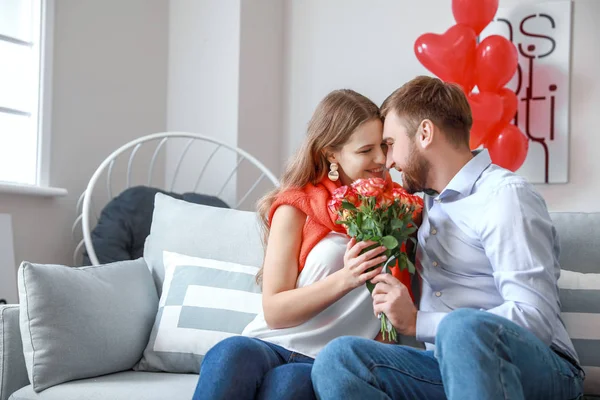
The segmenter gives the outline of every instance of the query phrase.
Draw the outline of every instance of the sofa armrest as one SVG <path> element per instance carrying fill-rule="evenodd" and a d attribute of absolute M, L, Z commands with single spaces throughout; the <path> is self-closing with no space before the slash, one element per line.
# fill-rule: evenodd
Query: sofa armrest
<path fill-rule="evenodd" d="M 7 400 L 12 393 L 29 384 L 28 374 L 26 368 L 21 339 L 19 317 L 19 305 L 0 305 L 0 400 Z"/>

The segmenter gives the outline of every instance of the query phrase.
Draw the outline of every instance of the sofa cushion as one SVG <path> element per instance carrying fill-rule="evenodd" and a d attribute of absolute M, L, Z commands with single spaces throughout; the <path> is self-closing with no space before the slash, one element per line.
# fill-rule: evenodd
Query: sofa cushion
<path fill-rule="evenodd" d="M 63 382 L 131 369 L 139 360 L 148 339 L 157 309 L 158 297 L 149 271 L 143 259 L 97 266 L 75 268 L 56 265 L 44 265 L 25 262 L 21 264 L 18 274 L 20 309 L 20 324 L 25 361 L 32 388 L 37 392 Z"/>
<path fill-rule="evenodd" d="M 6 400 L 11 393 L 24 386 L 29 385 L 23 352 L 19 322 L 19 305 L 0 305 L 0 400 Z"/>
<path fill-rule="evenodd" d="M 557 230 L 560 243 L 560 264 L 562 269 L 572 271 L 586 273 L 600 273 L 600 246 L 598 242 L 600 237 L 600 213 L 562 212 L 555 212 L 550 214 L 554 224 Z"/>
<path fill-rule="evenodd" d="M 148 345 L 136 370 L 198 373 L 201 361 L 206 352 L 221 340 L 241 333 L 247 324 L 262 310 L 260 288 L 256 283 L 255 278 L 258 268 L 229 262 L 185 256 L 176 253 L 164 252 L 165 277 L 157 315 Z"/>
<path fill-rule="evenodd" d="M 228 205 L 217 197 L 194 193 L 188 193 L 180 194 L 167 192 L 156 188 L 144 186 L 136 186 L 127 189 L 111 200 L 103 209 L 96 225 L 91 233 L 93 245 L 98 259 L 101 264 L 125 260 L 134 260 L 142 257 L 145 240 L 150 231 L 154 202 L 156 193 L 162 193 L 171 197 L 198 204 L 203 204 L 215 207 L 224 207 L 228 209 Z M 83 265 L 91 265 L 87 252 L 83 251 Z"/>
<path fill-rule="evenodd" d="M 600 274 L 587 274 L 563 270 L 558 282 L 561 305 L 561 315 L 580 359 L 581 364 L 586 373 L 586 378 L 584 384 L 585 393 L 590 394 L 600 395 Z"/>
<path fill-rule="evenodd" d="M 155 199 L 155 204 L 150 234 L 147 239 L 144 250 L 144 257 L 152 272 L 159 295 L 161 291 L 164 277 L 163 251 L 169 251 L 191 256 L 230 262 L 246 265 L 260 267 L 263 259 L 263 250 L 258 217 L 256 213 L 252 212 L 206 206 L 189 203 L 158 193 Z"/>
<path fill-rule="evenodd" d="M 134 399 L 145 400 L 191 400 L 199 375 L 124 371 L 118 373 L 64 383 L 45 390 L 37 394 L 30 385 L 19 390 L 12 395 L 8 400 L 107 400 L 130 400 Z"/>

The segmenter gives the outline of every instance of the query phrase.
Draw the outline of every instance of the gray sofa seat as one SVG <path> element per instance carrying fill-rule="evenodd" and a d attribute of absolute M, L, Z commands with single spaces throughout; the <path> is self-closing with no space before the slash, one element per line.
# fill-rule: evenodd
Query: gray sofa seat
<path fill-rule="evenodd" d="M 74 399 L 99 400 L 129 400 L 134 399 L 157 400 L 188 400 L 192 398 L 198 378 L 197 374 L 179 374 L 127 371 L 94 378 L 72 381 L 55 386 L 35 394 L 31 385 L 22 388 L 9 397 L 9 400 L 57 400 Z"/>
<path fill-rule="evenodd" d="M 14 392 L 30 383 L 28 378 L 23 351 L 19 322 L 19 305 L 0 305 L 0 400 L 5 400 Z"/>

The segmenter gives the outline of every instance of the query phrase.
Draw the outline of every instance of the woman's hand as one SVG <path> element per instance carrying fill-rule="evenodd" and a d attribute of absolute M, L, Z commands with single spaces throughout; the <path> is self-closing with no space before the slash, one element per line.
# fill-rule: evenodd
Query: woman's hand
<path fill-rule="evenodd" d="M 362 241 L 357 243 L 353 237 L 347 245 L 344 257 L 344 268 L 335 273 L 340 276 L 345 291 L 350 291 L 359 286 L 364 285 L 367 281 L 372 279 L 376 276 L 381 273 L 383 266 L 378 267 L 371 271 L 365 272 L 369 269 L 383 263 L 387 260 L 387 256 L 383 254 L 387 249 L 383 246 L 379 246 L 364 253 L 360 254 L 363 250 L 378 243 L 371 241 Z"/>

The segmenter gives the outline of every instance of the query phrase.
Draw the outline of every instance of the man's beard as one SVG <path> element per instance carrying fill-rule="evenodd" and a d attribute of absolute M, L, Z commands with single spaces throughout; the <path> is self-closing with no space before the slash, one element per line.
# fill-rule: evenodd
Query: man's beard
<path fill-rule="evenodd" d="M 422 156 L 420 152 L 418 151 L 414 142 L 413 141 L 411 147 L 406 165 L 402 170 L 402 179 L 404 188 L 410 193 L 422 192 L 427 189 L 427 178 L 430 168 L 430 162 Z"/>

